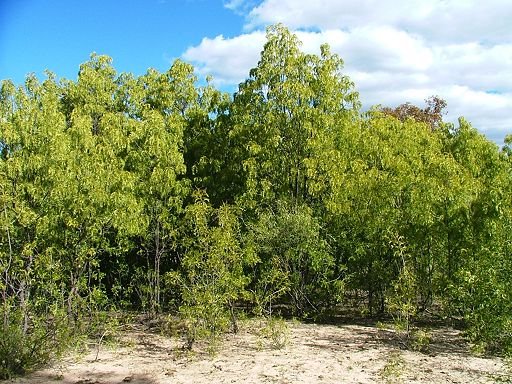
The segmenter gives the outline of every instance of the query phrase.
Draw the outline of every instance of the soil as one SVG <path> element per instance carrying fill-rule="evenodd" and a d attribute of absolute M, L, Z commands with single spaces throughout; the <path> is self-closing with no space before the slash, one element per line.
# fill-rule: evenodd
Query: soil
<path fill-rule="evenodd" d="M 475 383 L 512 382 L 512 377 L 504 360 L 497 357 L 477 356 L 471 353 L 468 345 L 457 330 L 445 327 L 435 329 L 430 332 L 430 342 L 423 352 L 407 349 L 403 337 L 391 329 L 367 325 L 322 325 L 287 322 L 284 329 L 271 329 L 263 320 L 248 320 L 242 323 L 238 333 L 226 335 L 219 345 L 215 354 L 209 352 L 206 344 L 195 344 L 192 351 L 183 348 L 185 341 L 179 337 L 167 337 L 140 327 L 133 327 L 123 332 L 115 344 L 91 345 L 87 352 L 79 356 L 68 357 L 50 367 L 10 381 L 16 383 L 38 384 L 49 383 L 76 384 L 115 384 L 130 383 L 134 384 L 223 383 L 390 383 Z"/>

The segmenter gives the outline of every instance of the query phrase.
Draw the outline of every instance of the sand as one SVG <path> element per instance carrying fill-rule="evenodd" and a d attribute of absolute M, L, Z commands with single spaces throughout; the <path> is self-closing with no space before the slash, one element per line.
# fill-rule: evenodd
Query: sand
<path fill-rule="evenodd" d="M 433 330 L 430 344 L 425 352 L 406 350 L 399 335 L 391 329 L 366 325 L 321 325 L 286 322 L 286 331 L 264 336 L 262 330 L 266 326 L 262 320 L 243 321 L 239 333 L 226 335 L 214 355 L 209 354 L 205 344 L 196 344 L 191 352 L 183 348 L 184 340 L 179 337 L 168 337 L 136 327 L 123 331 L 115 345 L 92 345 L 85 355 L 68 357 L 51 367 L 11 381 L 17 383 L 37 384 L 48 383 L 77 384 L 113 384 L 130 383 L 134 384 L 223 383 L 400 383 L 474 383 L 511 382 L 512 377 L 504 360 L 496 357 L 482 357 L 470 353 L 469 346 L 463 339 L 459 331 L 451 328 L 440 328 Z M 281 342 L 285 347 L 276 349 Z"/>

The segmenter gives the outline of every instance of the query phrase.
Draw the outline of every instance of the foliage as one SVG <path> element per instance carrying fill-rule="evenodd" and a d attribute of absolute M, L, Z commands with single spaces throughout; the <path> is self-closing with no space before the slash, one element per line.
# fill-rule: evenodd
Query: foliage
<path fill-rule="evenodd" d="M 442 119 L 443 111 L 447 105 L 446 101 L 437 96 L 433 96 L 425 100 L 427 107 L 423 109 L 409 103 L 403 104 L 395 108 L 383 107 L 381 111 L 402 121 L 406 120 L 409 118 L 419 122 L 427 123 L 431 128 L 432 130 L 440 128 L 442 124 Z"/>
<path fill-rule="evenodd" d="M 405 362 L 402 356 L 398 352 L 390 353 L 390 354 L 386 361 L 386 363 L 379 373 L 381 377 L 385 383 L 399 383 L 404 382 L 402 378 L 405 368 Z"/>
<path fill-rule="evenodd" d="M 243 175 L 245 182 L 239 198 L 248 209 L 272 206 L 272 202 L 281 199 L 301 202 L 310 200 L 312 192 L 309 179 L 315 179 L 310 169 L 323 150 L 323 142 L 347 120 L 354 116 L 359 105 L 358 97 L 349 79 L 341 74 L 343 63 L 339 57 L 330 53 L 328 46 L 322 46 L 322 57 L 301 53 L 299 40 L 281 24 L 267 28 L 267 40 L 257 67 L 252 69 L 247 80 L 241 84 L 235 95 L 232 107 L 232 128 L 229 134 L 237 147 L 233 152 L 235 164 L 239 173 Z"/>
<path fill-rule="evenodd" d="M 332 314 L 354 297 L 364 304 L 366 314 L 389 313 L 404 324 L 406 331 L 422 311 L 436 311 L 443 316 L 463 319 L 468 337 L 484 350 L 512 354 L 512 170 L 510 134 L 501 150 L 462 118 L 457 125 L 442 122 L 445 101 L 435 95 L 422 108 L 406 103 L 394 108 L 377 106 L 361 114 L 359 97 L 351 80 L 343 72 L 343 61 L 324 44 L 319 55 L 302 53 L 300 40 L 282 24 L 267 28 L 267 40 L 258 62 L 232 97 L 216 89 L 210 79 L 199 87 L 192 66 L 177 59 L 164 74 L 152 69 L 140 76 L 116 72 L 110 57 L 94 55 L 80 67 L 76 81 L 61 79 L 49 72 L 43 81 L 30 74 L 22 86 L 3 80 L 0 91 L 0 346 L 3 376 L 9 376 L 48 361 L 73 336 L 102 335 L 105 310 L 136 309 L 155 317 L 160 311 L 178 310 L 187 321 L 190 343 L 201 338 L 214 340 L 231 327 L 236 331 L 236 315 L 243 305 L 247 311 L 270 315 L 276 312 L 315 319 L 328 311 Z M 426 345 L 428 336 L 411 332 L 410 339 Z"/>
<path fill-rule="evenodd" d="M 269 211 L 261 214 L 258 220 L 251 228 L 252 240 L 260 262 L 255 269 L 254 286 L 256 306 L 257 311 L 272 315 L 273 306 L 286 297 L 291 305 L 291 313 L 298 316 L 307 316 L 312 311 L 320 311 L 317 307 L 330 289 L 334 292 L 333 275 L 333 260 L 327 243 L 322 237 L 320 226 L 308 207 L 290 207 L 284 203 L 280 203 L 277 208 L 277 212 Z"/>
<path fill-rule="evenodd" d="M 427 329 L 414 329 L 411 336 L 409 341 L 411 346 L 413 350 L 418 351 L 425 353 L 428 352 L 429 347 L 431 342 L 432 336 L 431 332 Z"/>
<path fill-rule="evenodd" d="M 19 311 L 9 313 L 9 322 L 0 327 L 0 379 L 7 379 L 26 372 L 44 365 L 56 358 L 70 346 L 74 341 L 70 330 L 65 325 L 64 318 L 57 316 L 46 319 L 32 319 L 30 326 L 30 332 L 25 332 L 20 325 L 23 324 L 20 318 L 23 314 Z"/>
<path fill-rule="evenodd" d="M 289 329 L 288 325 L 284 319 L 280 318 L 273 317 L 269 317 L 264 320 L 265 322 L 263 327 L 260 332 L 261 336 L 268 340 L 270 346 L 274 349 L 280 350 L 284 348 L 289 342 Z"/>
<path fill-rule="evenodd" d="M 466 254 L 465 263 L 461 264 L 449 288 L 448 300 L 453 310 L 462 315 L 468 323 L 468 336 L 488 351 L 512 353 L 512 325 L 510 316 L 512 291 L 508 280 L 512 271 L 511 256 L 511 228 L 512 208 L 510 196 L 510 179 L 511 171 L 510 164 L 497 150 L 496 146 L 489 142 L 465 121 L 461 120 L 459 129 L 453 132 L 450 141 L 454 154 L 470 175 L 476 185 L 474 199 L 468 208 L 466 240 L 463 246 Z"/>
<path fill-rule="evenodd" d="M 240 236 L 239 224 L 233 207 L 224 205 L 216 210 L 209 205 L 207 195 L 199 190 L 194 193 L 195 203 L 187 206 L 183 228 L 185 232 L 183 239 L 183 257 L 180 270 L 169 274 L 169 278 L 176 282 L 182 292 L 182 304 L 179 310 L 188 322 L 188 337 L 189 348 L 196 340 L 207 339 L 214 344 L 219 335 L 228 330 L 231 324 L 233 331 L 237 330 L 235 303 L 239 300 L 244 298 L 245 288 L 249 280 L 244 273 L 244 268 L 254 263 L 254 258 L 249 248 L 243 248 Z"/>
<path fill-rule="evenodd" d="M 399 237 L 393 240 L 392 248 L 394 248 L 395 256 L 399 265 L 399 272 L 397 280 L 392 285 L 392 292 L 387 299 L 388 308 L 394 318 L 395 324 L 397 327 L 405 330 L 406 337 L 409 338 L 410 334 L 411 319 L 416 314 L 417 304 L 416 306 L 417 289 L 414 272 L 411 266 L 411 261 L 407 251 L 407 247 L 402 238 Z"/>

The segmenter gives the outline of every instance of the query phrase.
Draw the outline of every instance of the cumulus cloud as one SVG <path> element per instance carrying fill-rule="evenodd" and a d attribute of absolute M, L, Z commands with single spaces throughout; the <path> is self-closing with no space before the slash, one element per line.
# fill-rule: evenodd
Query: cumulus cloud
<path fill-rule="evenodd" d="M 369 72 L 382 70 L 398 72 L 412 72 L 424 70 L 432 65 L 432 51 L 424 46 L 423 42 L 400 31 L 387 27 L 372 28 L 359 28 L 349 33 L 338 30 L 330 30 L 323 32 L 314 32 L 296 31 L 297 36 L 302 43 L 302 49 L 308 53 L 319 53 L 321 44 L 328 43 L 333 51 L 347 58 L 347 66 L 354 68 L 363 68 Z M 187 49 L 183 56 L 185 60 L 193 62 L 201 74 L 212 74 L 221 84 L 237 83 L 246 78 L 250 69 L 256 65 L 265 41 L 265 34 L 261 31 L 255 31 L 230 38 L 226 38 L 221 35 L 214 38 L 204 38 L 199 45 Z"/>
<path fill-rule="evenodd" d="M 250 68 L 256 66 L 265 40 L 265 34 L 262 31 L 239 35 L 233 38 L 225 38 L 221 35 L 214 38 L 204 38 L 198 46 L 188 48 L 182 56 L 186 60 L 194 63 L 199 74 L 213 76 L 214 82 L 218 85 L 232 85 L 237 84 L 247 77 Z"/>
<path fill-rule="evenodd" d="M 418 0 L 363 0 L 356 2 L 333 0 L 304 1 L 292 0 L 264 0 L 256 6 L 249 0 L 230 0 L 225 6 L 239 11 L 243 8 L 246 21 L 245 32 L 232 38 L 216 37 L 203 39 L 199 45 L 190 48 L 183 54 L 183 58 L 194 63 L 202 75 L 212 74 L 219 85 L 236 85 L 247 77 L 249 70 L 257 64 L 265 39 L 262 27 L 279 21 L 293 29 L 303 43 L 302 49 L 309 53 L 318 53 L 321 44 L 326 43 L 345 60 L 345 71 L 355 83 L 364 107 L 378 104 L 393 106 L 406 102 L 422 105 L 425 99 L 432 95 L 438 95 L 448 100 L 448 120 L 455 122 L 461 114 L 491 139 L 501 142 L 505 134 L 512 132 L 512 29 L 508 26 L 512 17 L 512 3 L 508 0 L 434 0 L 430 1 Z"/>
<path fill-rule="evenodd" d="M 290 0 L 266 0 L 251 10 L 247 16 L 248 23 L 245 27 L 249 29 L 273 23 L 282 22 L 291 28 L 350 29 L 365 25 L 392 25 L 411 32 L 428 35 L 430 39 L 443 40 L 450 40 L 454 38 L 469 39 L 484 39 L 490 42 L 503 41 L 512 37 L 512 30 L 509 25 L 512 17 L 512 8 L 509 0 L 426 0 L 362 0 L 357 2 L 351 1 L 329 0 L 308 1 Z"/>

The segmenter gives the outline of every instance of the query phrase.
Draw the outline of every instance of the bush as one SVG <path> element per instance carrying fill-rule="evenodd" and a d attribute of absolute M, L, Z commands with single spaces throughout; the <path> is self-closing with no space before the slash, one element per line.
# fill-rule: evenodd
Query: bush
<path fill-rule="evenodd" d="M 256 223 L 251 226 L 251 235 L 259 261 L 255 270 L 254 283 L 254 298 L 257 315 L 263 314 L 272 315 L 274 306 L 281 304 L 289 305 L 293 315 L 303 318 L 309 317 L 313 314 L 318 314 L 324 307 L 327 300 L 337 296 L 334 287 L 341 287 L 333 275 L 334 260 L 327 242 L 323 237 L 322 227 L 310 208 L 306 206 L 293 206 L 281 201 L 277 205 L 277 211 L 269 210 L 261 214 Z"/>
<path fill-rule="evenodd" d="M 221 334 L 229 329 L 230 324 L 235 332 L 237 325 L 234 307 L 236 302 L 245 296 L 245 287 L 249 280 L 244 273 L 244 268 L 253 264 L 254 260 L 250 251 L 241 245 L 239 224 L 234 207 L 224 205 L 217 209 L 212 208 L 205 193 L 197 192 L 195 196 L 197 202 L 187 207 L 185 219 L 185 231 L 183 245 L 185 249 L 181 265 L 181 270 L 169 273 L 167 277 L 170 282 L 179 288 L 182 294 L 182 304 L 179 309 L 187 324 L 188 347 L 191 348 L 194 342 L 201 339 L 207 339 L 213 347 Z"/>
<path fill-rule="evenodd" d="M 11 316 L 7 320 L 0 328 L 0 379 L 8 379 L 15 376 L 21 375 L 28 371 L 41 367 L 60 355 L 64 349 L 68 346 L 71 339 L 67 327 L 61 325 L 61 322 L 55 319 L 50 320 L 33 317 L 29 327 L 25 332 L 23 329 L 23 323 L 20 316 Z"/>
<path fill-rule="evenodd" d="M 0 379 L 8 379 L 13 376 L 23 374 L 31 364 L 31 358 L 29 352 L 28 344 L 20 329 L 18 327 L 10 326 L 0 327 Z"/>
<path fill-rule="evenodd" d="M 272 317 L 267 319 L 265 327 L 261 331 L 261 335 L 269 341 L 271 347 L 278 350 L 282 349 L 288 344 L 289 340 L 289 328 L 286 322 L 281 318 Z"/>

